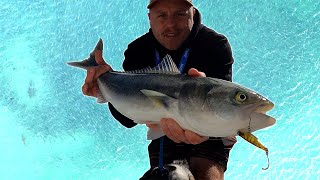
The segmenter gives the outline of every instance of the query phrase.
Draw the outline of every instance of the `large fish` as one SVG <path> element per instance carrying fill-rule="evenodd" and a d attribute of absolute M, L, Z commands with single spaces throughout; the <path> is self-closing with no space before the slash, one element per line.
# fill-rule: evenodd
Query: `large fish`
<path fill-rule="evenodd" d="M 98 102 L 102 103 L 109 102 L 122 114 L 131 119 L 136 123 L 143 124 L 149 122 L 158 124 L 161 118 L 173 118 L 184 129 L 190 130 L 202 136 L 217 137 L 223 137 L 239 135 L 254 144 L 256 144 L 254 137 L 251 133 L 257 130 L 268 127 L 274 124 L 276 120 L 265 113 L 273 108 L 274 104 L 266 98 L 259 94 L 249 89 L 232 82 L 214 78 L 206 77 L 190 77 L 184 74 L 181 74 L 169 55 L 167 55 L 160 64 L 153 68 L 147 68 L 140 70 L 125 72 L 110 71 L 103 74 L 97 80 L 100 91 Z M 69 65 L 86 69 L 97 65 L 93 51 L 88 58 L 80 62 L 68 62 Z M 155 139 L 164 135 L 162 132 L 148 131 L 148 139 Z M 102 51 L 103 47 L 102 40 L 100 39 L 95 49 Z M 264 150 L 268 152 L 266 148 Z"/>

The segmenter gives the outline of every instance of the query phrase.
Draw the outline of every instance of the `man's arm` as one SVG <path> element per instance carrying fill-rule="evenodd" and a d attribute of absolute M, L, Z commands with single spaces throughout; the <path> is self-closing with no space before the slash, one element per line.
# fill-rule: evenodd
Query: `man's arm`
<path fill-rule="evenodd" d="M 208 49 L 207 51 L 209 59 L 214 59 L 213 61 L 211 60 L 208 63 L 207 69 L 205 73 L 209 77 L 211 77 L 225 80 L 230 81 L 232 81 L 232 66 L 234 62 L 233 56 L 232 54 L 232 50 L 229 42 L 225 36 L 221 36 L 219 40 L 217 41 L 211 41 L 207 47 L 209 48 L 211 47 L 215 47 L 212 49 Z"/>

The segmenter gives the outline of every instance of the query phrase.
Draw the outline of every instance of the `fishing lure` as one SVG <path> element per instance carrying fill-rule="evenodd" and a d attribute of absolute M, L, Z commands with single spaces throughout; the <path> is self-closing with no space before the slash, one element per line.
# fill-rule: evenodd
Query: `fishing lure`
<path fill-rule="evenodd" d="M 253 135 L 252 133 L 248 132 L 239 131 L 238 134 L 241 137 L 250 143 L 259 148 L 265 151 L 267 156 L 268 162 L 268 166 L 266 168 L 262 168 L 263 170 L 267 170 L 269 167 L 270 162 L 269 161 L 268 152 L 268 148 L 267 148 L 259 142 L 258 138 Z"/>

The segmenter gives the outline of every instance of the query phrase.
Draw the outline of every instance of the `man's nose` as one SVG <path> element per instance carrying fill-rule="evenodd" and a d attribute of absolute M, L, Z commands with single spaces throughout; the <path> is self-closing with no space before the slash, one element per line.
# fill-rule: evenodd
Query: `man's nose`
<path fill-rule="evenodd" d="M 170 27 L 175 27 L 177 24 L 177 18 L 174 16 L 169 16 L 167 20 L 167 26 Z"/>

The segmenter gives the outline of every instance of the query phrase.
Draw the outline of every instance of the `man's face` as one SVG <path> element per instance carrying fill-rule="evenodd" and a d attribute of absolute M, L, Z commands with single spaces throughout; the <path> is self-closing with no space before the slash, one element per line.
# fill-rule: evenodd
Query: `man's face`
<path fill-rule="evenodd" d="M 156 3 L 150 10 L 149 15 L 148 13 L 151 28 L 155 37 L 161 45 L 170 50 L 175 50 L 179 48 L 182 44 L 188 37 L 192 29 L 194 23 L 193 19 L 194 15 L 194 8 L 186 3 L 180 0 L 163 0 Z"/>

